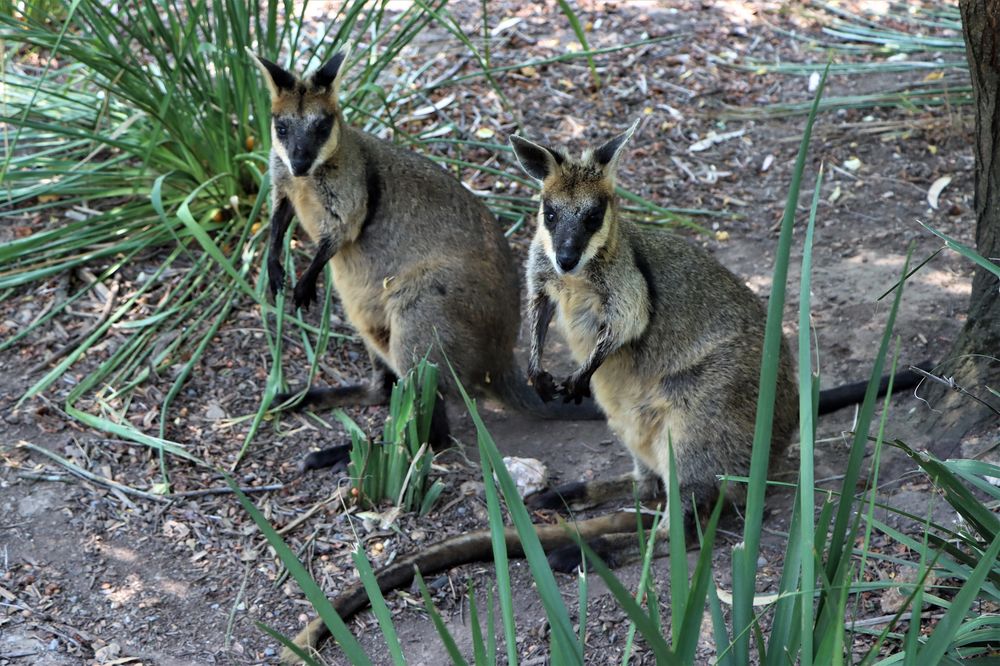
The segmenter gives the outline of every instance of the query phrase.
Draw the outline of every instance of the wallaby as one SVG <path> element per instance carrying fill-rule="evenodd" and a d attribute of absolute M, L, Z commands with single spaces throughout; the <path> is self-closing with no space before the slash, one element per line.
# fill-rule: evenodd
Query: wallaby
<path fill-rule="evenodd" d="M 427 159 L 345 124 L 338 99 L 346 58 L 339 52 L 304 80 L 251 52 L 267 83 L 272 103 L 272 146 L 269 166 L 273 191 L 268 272 L 270 290 L 276 295 L 283 288 L 282 243 L 293 214 L 317 246 L 316 254 L 294 288 L 294 304 L 304 307 L 316 299 L 316 282 L 326 262 L 331 262 L 334 284 L 348 319 L 363 339 L 375 369 L 370 383 L 335 388 L 309 389 L 300 405 L 332 406 L 386 403 L 393 383 L 428 352 L 432 361 L 449 362 L 465 387 L 473 394 L 488 396 L 518 410 L 544 418 L 601 418 L 595 409 L 571 409 L 544 404 L 528 385 L 512 353 L 520 326 L 519 279 L 511 253 L 497 220 L 480 200 L 444 170 Z M 304 470 L 332 465 L 347 459 L 348 445 L 311 453 L 301 465 Z M 438 400 L 432 420 L 431 446 L 448 445 L 449 429 L 443 401 Z M 443 395 L 451 393 L 451 372 L 441 372 Z"/>
<path fill-rule="evenodd" d="M 687 521 L 717 496 L 717 474 L 748 475 L 751 454 L 766 315 L 760 301 L 741 280 L 701 249 L 672 234 L 631 224 L 620 217 L 614 191 L 617 168 L 636 125 L 576 160 L 556 149 L 543 147 L 515 135 L 510 142 L 524 171 L 542 184 L 537 230 L 529 251 L 527 272 L 531 349 L 527 375 L 543 400 L 578 400 L 591 394 L 607 416 L 609 426 L 634 457 L 634 472 L 626 478 L 545 492 L 533 502 L 538 507 L 582 500 L 597 503 L 636 484 L 641 497 L 657 494 L 659 480 L 669 480 L 669 445 L 673 447 L 677 481 Z M 788 345 L 781 341 L 771 447 L 772 455 L 782 455 L 797 424 L 797 390 Z M 542 352 L 552 315 L 580 367 L 558 386 L 542 367 Z M 613 566 L 638 556 L 638 542 L 633 532 L 602 536 L 591 545 Z M 565 570 L 579 562 L 579 549 L 549 555 L 554 567 Z M 557 562 L 563 554 L 571 561 Z"/>
<path fill-rule="evenodd" d="M 616 173 L 625 147 L 639 123 L 578 159 L 512 135 L 511 145 L 524 171 L 542 185 L 537 229 L 530 248 L 527 273 L 531 341 L 528 378 L 544 400 L 578 401 L 593 394 L 613 430 L 634 457 L 633 473 L 617 479 L 574 483 L 527 498 L 533 508 L 592 506 L 629 493 L 634 486 L 642 499 L 657 496 L 669 484 L 669 449 L 672 445 L 686 527 L 691 528 L 697 512 L 718 498 L 718 475 L 748 476 L 753 443 L 766 314 L 760 299 L 737 277 L 702 249 L 670 233 L 633 224 L 619 216 L 614 192 Z M 798 422 L 797 385 L 786 339 L 780 345 L 771 445 L 772 461 L 784 452 Z M 559 385 L 542 367 L 542 352 L 552 315 L 580 367 Z M 600 536 L 590 544 L 612 567 L 639 557 L 639 544 L 633 532 Z M 866 382 L 820 392 L 818 412 L 827 413 L 863 399 Z M 580 550 L 572 545 L 549 554 L 552 567 L 566 572 L 580 564 Z M 907 370 L 894 377 L 894 391 L 916 386 L 920 376 Z M 742 488 L 738 484 L 728 489 L 729 498 L 739 502 Z M 659 539 L 657 554 L 666 553 L 667 539 Z M 883 378 L 879 392 L 884 394 L 889 378 Z"/>

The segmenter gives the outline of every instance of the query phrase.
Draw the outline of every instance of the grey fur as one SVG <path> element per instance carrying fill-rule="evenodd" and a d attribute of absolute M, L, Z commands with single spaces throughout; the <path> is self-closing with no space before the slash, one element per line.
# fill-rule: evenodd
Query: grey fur
<path fill-rule="evenodd" d="M 527 267 L 532 340 L 529 379 L 549 390 L 542 398 L 573 398 L 593 392 L 597 403 L 607 414 L 609 424 L 634 456 L 636 481 L 659 477 L 666 486 L 668 475 L 668 441 L 672 443 L 686 515 L 691 518 L 697 505 L 709 504 L 717 495 L 717 475 L 748 475 L 754 433 L 759 376 L 766 315 L 761 303 L 744 283 L 703 250 L 668 232 L 640 227 L 620 218 L 614 198 L 614 171 L 626 141 L 616 139 L 598 150 L 558 165 L 539 156 L 540 146 L 531 144 L 529 160 L 549 167 L 543 179 L 537 229 Z M 797 424 L 797 392 L 787 342 L 782 342 L 773 429 L 772 454 L 783 453 Z M 558 387 L 542 368 L 541 356 L 547 322 L 553 304 L 558 325 L 580 367 Z M 579 262 L 568 272 L 556 267 L 554 238 L 575 234 L 587 237 Z M 589 230 L 572 215 L 602 197 L 610 199 L 601 229 Z M 607 500 L 602 493 L 620 489 L 622 484 L 606 483 L 573 493 L 594 502 Z M 530 142 L 512 142 L 517 153 Z M 620 538 L 615 547 L 625 547 L 630 541 Z M 554 223 L 545 221 L 547 206 Z M 541 503 L 551 503 L 552 492 Z"/>

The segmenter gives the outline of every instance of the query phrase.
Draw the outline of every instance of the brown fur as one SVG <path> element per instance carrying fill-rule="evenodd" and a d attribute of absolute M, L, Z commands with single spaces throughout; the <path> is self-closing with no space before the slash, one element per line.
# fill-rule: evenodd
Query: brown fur
<path fill-rule="evenodd" d="M 748 475 L 755 423 L 759 373 L 766 315 L 762 305 L 745 284 L 700 248 L 664 231 L 641 228 L 620 218 L 612 197 L 600 222 L 587 229 L 579 217 L 597 197 L 613 192 L 615 170 L 631 131 L 576 160 L 516 137 L 511 140 L 525 171 L 542 182 L 541 204 L 527 268 L 533 337 L 528 379 L 548 398 L 593 395 L 613 430 L 634 456 L 635 476 L 649 495 L 649 480 L 658 478 L 666 485 L 669 475 L 668 445 L 672 445 L 686 516 L 692 518 L 696 507 L 711 502 L 717 494 L 717 475 Z M 782 343 L 772 442 L 773 455 L 783 453 L 797 422 L 797 394 L 790 352 Z M 580 368 L 558 387 L 541 367 L 545 328 L 553 313 Z M 566 500 L 603 501 L 626 486 L 620 481 L 574 485 Z M 560 493 L 549 491 L 535 505 L 559 506 Z M 635 537 L 616 540 L 616 547 L 635 549 Z"/>
<path fill-rule="evenodd" d="M 313 75 L 302 80 L 261 58 L 256 59 L 272 94 L 272 148 L 270 169 L 273 192 L 272 233 L 268 267 L 271 289 L 276 293 L 284 288 L 284 273 L 280 259 L 284 237 L 293 213 L 317 247 L 316 255 L 295 286 L 295 305 L 306 306 L 316 298 L 316 283 L 326 262 L 331 263 L 334 285 L 349 321 L 362 338 L 376 366 L 374 387 L 314 389 L 306 396 L 311 404 L 333 406 L 360 399 L 371 402 L 394 377 L 402 376 L 424 355 L 443 365 L 446 356 L 464 386 L 474 394 L 490 396 L 516 408 L 544 417 L 587 417 L 597 413 L 544 405 L 528 387 L 512 352 L 519 329 L 519 280 L 509 248 L 496 219 L 477 197 L 439 166 L 405 149 L 348 126 L 344 121 L 337 95 L 344 69 L 338 55 Z M 444 394 L 453 393 L 451 372 L 441 372 Z M 326 133 L 317 128 L 324 119 L 331 125 Z M 288 132 L 280 137 L 279 126 Z"/>

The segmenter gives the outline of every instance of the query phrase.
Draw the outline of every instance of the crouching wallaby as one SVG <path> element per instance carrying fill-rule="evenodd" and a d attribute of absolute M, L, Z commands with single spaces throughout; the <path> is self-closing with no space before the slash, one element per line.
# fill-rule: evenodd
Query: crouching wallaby
<path fill-rule="evenodd" d="M 512 354 L 519 328 L 519 281 L 511 253 L 497 221 L 487 208 L 457 180 L 429 160 L 345 124 L 337 97 L 344 72 L 344 56 L 338 53 L 306 79 L 299 78 L 275 64 L 252 54 L 265 79 L 272 101 L 272 145 L 270 171 L 273 190 L 268 275 L 271 292 L 283 290 L 282 244 L 293 214 L 317 246 L 316 254 L 294 287 L 294 304 L 304 307 L 316 299 L 316 282 L 326 262 L 331 262 L 334 283 L 347 317 L 363 340 L 375 368 L 371 382 L 345 387 L 308 390 L 301 405 L 331 406 L 384 403 L 394 382 L 430 350 L 431 361 L 449 361 L 463 384 L 472 393 L 492 397 L 513 408 L 545 418 L 600 418 L 599 412 L 544 404 L 527 383 Z M 306 470 L 335 464 L 347 459 L 348 446 L 311 453 L 301 465 Z M 443 401 L 438 400 L 432 420 L 430 445 L 448 445 L 449 430 Z M 447 396 L 452 374 L 444 371 L 442 392 Z"/>
<path fill-rule="evenodd" d="M 634 484 L 643 498 L 656 496 L 669 480 L 669 449 L 672 445 L 685 521 L 690 529 L 697 513 L 718 498 L 718 475 L 748 476 L 753 442 L 766 313 L 755 293 L 705 251 L 672 234 L 637 226 L 619 217 L 614 188 L 619 161 L 638 122 L 627 131 L 577 159 L 513 135 L 510 142 L 523 169 L 541 184 L 541 203 L 527 267 L 531 349 L 527 377 L 544 400 L 578 401 L 593 394 L 609 425 L 634 457 L 634 472 L 623 478 L 572 484 L 528 498 L 534 508 L 593 505 L 630 492 Z M 783 453 L 797 424 L 797 389 L 786 339 L 781 341 L 771 440 L 772 459 Z M 542 352 L 552 315 L 580 367 L 559 385 L 542 367 Z M 590 544 L 611 566 L 639 557 L 639 544 L 633 532 L 600 536 Z M 861 400 L 864 383 L 820 393 L 819 409 L 822 414 Z M 580 562 L 580 550 L 573 546 L 549 554 L 553 568 L 567 571 Z M 917 374 L 901 372 L 893 384 L 897 390 L 916 384 Z M 740 501 L 738 484 L 727 493 Z M 666 538 L 657 540 L 661 551 L 667 550 Z"/>

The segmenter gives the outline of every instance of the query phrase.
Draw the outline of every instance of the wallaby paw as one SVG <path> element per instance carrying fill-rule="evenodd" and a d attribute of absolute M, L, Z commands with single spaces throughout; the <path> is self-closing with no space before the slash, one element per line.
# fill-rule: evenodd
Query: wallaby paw
<path fill-rule="evenodd" d="M 525 503 L 528 508 L 535 510 L 549 509 L 558 511 L 573 508 L 575 504 L 586 498 L 586 484 L 582 482 L 573 482 L 543 490 L 529 496 L 525 499 Z"/>
<path fill-rule="evenodd" d="M 533 385 L 537 393 L 543 402 L 550 402 L 556 398 L 559 393 L 559 389 L 556 385 L 554 379 L 550 373 L 543 371 L 534 376 L 529 378 L 530 383 Z"/>
<path fill-rule="evenodd" d="M 563 401 L 567 403 L 571 401 L 578 405 L 582 402 L 584 398 L 590 398 L 592 394 L 590 388 L 590 376 L 585 377 L 573 374 L 560 384 L 557 392 L 563 396 Z"/>
<path fill-rule="evenodd" d="M 583 561 L 582 551 L 578 545 L 574 543 L 558 547 L 547 554 L 547 559 L 550 567 L 553 571 L 568 574 L 577 571 L 580 567 Z"/>
<path fill-rule="evenodd" d="M 303 474 L 312 470 L 327 468 L 344 468 L 349 461 L 352 446 L 348 444 L 328 448 L 312 452 L 305 456 L 299 466 L 299 473 Z"/>
<path fill-rule="evenodd" d="M 316 285 L 315 281 L 306 280 L 298 282 L 295 286 L 293 293 L 293 301 L 296 308 L 300 308 L 308 310 L 310 305 L 318 300 L 317 295 Z"/>
<path fill-rule="evenodd" d="M 275 262 L 274 264 L 269 263 L 268 268 L 268 283 L 273 298 L 276 298 L 279 293 L 284 289 L 285 279 L 285 273 L 280 263 Z"/>
<path fill-rule="evenodd" d="M 554 489 L 546 489 L 528 496 L 524 501 L 527 508 L 534 510 L 541 510 L 545 509 L 552 510 L 557 510 L 565 508 L 565 503 L 560 494 Z"/>

